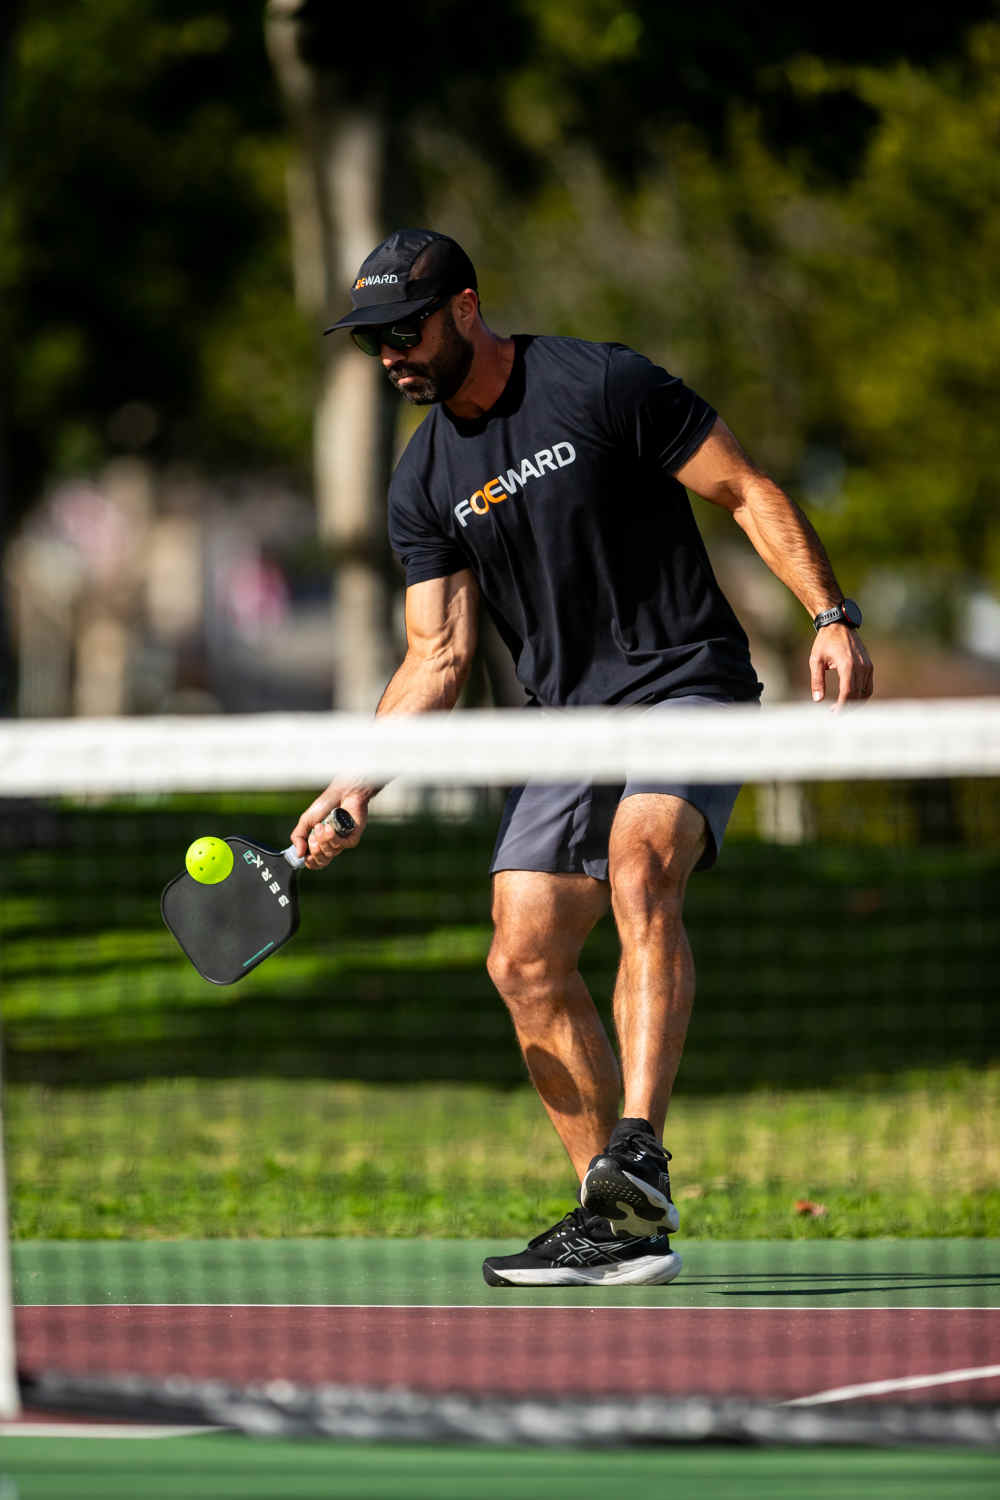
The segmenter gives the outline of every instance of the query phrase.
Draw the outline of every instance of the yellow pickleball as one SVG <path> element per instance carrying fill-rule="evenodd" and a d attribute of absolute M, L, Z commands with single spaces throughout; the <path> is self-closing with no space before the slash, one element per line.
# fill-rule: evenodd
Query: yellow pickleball
<path fill-rule="evenodd" d="M 233 851 L 224 840 L 211 836 L 206 836 L 195 840 L 186 851 L 185 864 L 188 872 L 198 883 L 215 884 L 226 879 L 232 871 L 234 860 Z"/>

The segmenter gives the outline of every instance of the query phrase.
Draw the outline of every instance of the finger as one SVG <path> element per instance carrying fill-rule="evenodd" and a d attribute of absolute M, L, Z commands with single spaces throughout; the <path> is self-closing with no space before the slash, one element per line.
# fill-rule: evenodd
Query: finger
<path fill-rule="evenodd" d="M 873 666 L 866 654 L 852 662 L 849 668 L 851 687 L 850 696 L 852 700 L 862 701 L 867 699 L 873 695 L 874 681 Z"/>
<path fill-rule="evenodd" d="M 307 813 L 304 812 L 290 834 L 290 840 L 300 858 L 306 854 L 308 846 L 308 839 L 312 824 Z"/>
<path fill-rule="evenodd" d="M 810 669 L 812 698 L 814 702 L 821 702 L 825 696 L 825 683 L 826 661 L 822 656 L 815 655 L 810 658 Z"/>
<path fill-rule="evenodd" d="M 339 807 L 333 810 L 341 816 L 335 821 L 333 812 L 315 824 L 308 836 L 309 855 L 317 860 L 316 868 L 323 868 L 345 851 L 356 846 L 364 829 Z"/>
<path fill-rule="evenodd" d="M 290 838 L 299 854 L 304 854 L 313 829 L 322 825 L 323 820 L 330 810 L 329 802 L 323 797 L 318 797 L 301 815 L 297 823 L 291 832 Z"/>
<path fill-rule="evenodd" d="M 340 840 L 348 838 L 355 830 L 357 826 L 356 822 L 352 815 L 342 806 L 337 806 L 322 820 L 324 826 L 330 827 Z"/>
<path fill-rule="evenodd" d="M 308 869 L 319 870 L 328 867 L 336 856 L 337 851 L 318 847 L 311 845 L 307 852 L 305 863 Z"/>
<path fill-rule="evenodd" d="M 331 828 L 322 823 L 317 823 L 310 833 L 308 839 L 308 846 L 310 854 L 317 857 L 321 857 L 327 862 L 341 852 L 344 846 L 343 840 L 336 836 Z"/>

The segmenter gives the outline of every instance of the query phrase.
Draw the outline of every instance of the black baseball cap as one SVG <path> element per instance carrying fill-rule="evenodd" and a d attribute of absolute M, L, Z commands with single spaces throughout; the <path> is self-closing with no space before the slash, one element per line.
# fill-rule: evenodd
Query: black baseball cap
<path fill-rule="evenodd" d="M 465 251 L 450 237 L 426 229 L 402 229 L 392 233 L 370 253 L 360 268 L 352 289 L 353 310 L 323 332 L 366 325 L 383 325 L 418 314 L 437 300 L 467 288 L 478 290 L 475 270 Z"/>

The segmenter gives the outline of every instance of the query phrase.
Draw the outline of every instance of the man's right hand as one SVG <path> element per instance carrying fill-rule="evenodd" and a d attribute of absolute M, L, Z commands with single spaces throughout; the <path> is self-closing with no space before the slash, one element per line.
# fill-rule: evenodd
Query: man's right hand
<path fill-rule="evenodd" d="M 371 789 L 345 782 L 333 781 L 310 805 L 302 814 L 290 836 L 292 844 L 300 856 L 305 858 L 306 868 L 316 870 L 326 867 L 335 857 L 358 844 L 367 824 L 368 816 L 368 804 L 373 793 Z M 355 827 L 351 833 L 343 837 L 323 821 L 335 807 L 341 807 L 354 818 Z"/>

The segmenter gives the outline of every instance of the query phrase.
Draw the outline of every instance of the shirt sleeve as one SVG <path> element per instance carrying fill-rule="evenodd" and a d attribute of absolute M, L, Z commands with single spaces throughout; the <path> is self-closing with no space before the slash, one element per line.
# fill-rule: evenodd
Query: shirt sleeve
<path fill-rule="evenodd" d="M 415 480 L 397 470 L 390 485 L 388 501 L 388 525 L 390 544 L 404 567 L 407 586 L 451 575 L 469 566 L 468 560 L 453 540 L 443 531 L 424 490 Z"/>
<path fill-rule="evenodd" d="M 707 437 L 717 418 L 717 412 L 681 380 L 625 346 L 616 346 L 611 351 L 606 375 L 605 402 L 609 428 L 620 441 L 633 444 L 639 456 L 654 462 L 667 474 L 672 475 L 690 459 Z"/>

